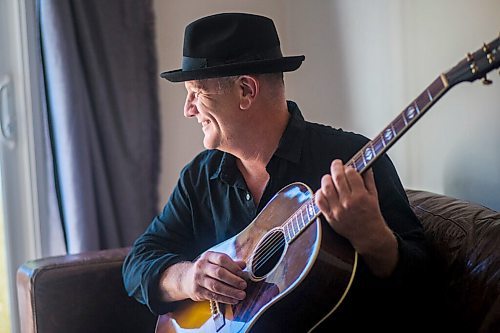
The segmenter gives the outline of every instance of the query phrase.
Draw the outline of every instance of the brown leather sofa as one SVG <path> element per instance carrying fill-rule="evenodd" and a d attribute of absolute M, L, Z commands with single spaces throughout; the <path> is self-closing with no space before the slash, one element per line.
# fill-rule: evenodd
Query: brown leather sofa
<path fill-rule="evenodd" d="M 500 214 L 486 208 L 445 196 L 423 191 L 407 190 L 412 207 L 422 222 L 434 252 L 435 266 L 435 296 L 429 302 L 439 314 L 435 317 L 441 319 L 441 332 L 500 332 Z M 124 248 L 81 254 L 41 259 L 27 262 L 19 268 L 17 278 L 21 327 L 23 333 L 111 332 L 153 332 L 156 319 L 146 308 L 127 296 L 121 280 L 121 264 L 128 250 Z"/>

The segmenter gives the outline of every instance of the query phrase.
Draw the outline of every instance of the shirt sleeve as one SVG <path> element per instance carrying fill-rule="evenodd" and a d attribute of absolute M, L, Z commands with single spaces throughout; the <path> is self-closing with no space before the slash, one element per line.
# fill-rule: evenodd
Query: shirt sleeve
<path fill-rule="evenodd" d="M 136 240 L 124 262 L 122 269 L 123 281 L 128 294 L 147 306 L 154 314 L 162 314 L 170 311 L 175 306 L 175 302 L 170 303 L 162 302 L 159 297 L 159 281 L 162 274 L 168 267 L 179 262 L 193 259 L 188 256 L 193 250 L 187 248 L 193 245 L 192 211 L 189 192 L 188 172 L 185 168 L 182 172 L 177 185 L 161 214 L 155 217 L 144 233 Z"/>
<path fill-rule="evenodd" d="M 425 237 L 423 227 L 411 208 L 405 191 L 393 164 L 387 155 L 383 155 L 374 165 L 374 172 L 382 215 L 397 239 L 398 247 L 398 262 L 395 269 L 389 278 L 382 279 L 372 278 L 371 280 L 378 287 L 388 286 L 392 289 L 401 290 L 414 290 L 425 281 L 429 273 L 430 257 L 428 246 Z M 361 268 L 361 273 L 367 268 Z"/>

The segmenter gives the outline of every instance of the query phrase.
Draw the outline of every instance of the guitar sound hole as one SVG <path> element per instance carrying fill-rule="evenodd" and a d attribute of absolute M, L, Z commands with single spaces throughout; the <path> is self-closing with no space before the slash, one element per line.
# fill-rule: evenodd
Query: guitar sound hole
<path fill-rule="evenodd" d="M 261 242 L 257 247 L 253 256 L 251 269 L 255 278 L 258 279 L 262 279 L 270 273 L 279 262 L 285 249 L 286 241 L 283 232 L 279 230 L 275 230 L 265 235 Z"/>

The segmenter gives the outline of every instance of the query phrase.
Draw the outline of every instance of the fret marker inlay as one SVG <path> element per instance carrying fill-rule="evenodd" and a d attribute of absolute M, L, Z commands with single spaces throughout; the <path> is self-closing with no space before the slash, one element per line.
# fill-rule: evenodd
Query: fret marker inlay
<path fill-rule="evenodd" d="M 415 117 L 416 113 L 416 109 L 412 106 L 410 106 L 406 111 L 406 115 L 409 120 L 413 119 Z"/>
<path fill-rule="evenodd" d="M 310 221 L 311 219 L 315 214 L 314 215 L 314 210 L 312 206 L 313 205 L 309 205 L 307 206 L 309 210 L 309 216 L 310 214 L 309 219 Z"/>
<path fill-rule="evenodd" d="M 364 156 L 365 154 L 365 159 L 366 161 L 370 161 L 374 156 L 374 152 L 373 151 L 369 146 L 368 148 L 366 148 L 365 152 Z"/>
<path fill-rule="evenodd" d="M 384 138 L 386 141 L 390 141 L 391 140 L 393 136 L 393 132 L 391 128 L 387 128 L 384 132 Z"/>

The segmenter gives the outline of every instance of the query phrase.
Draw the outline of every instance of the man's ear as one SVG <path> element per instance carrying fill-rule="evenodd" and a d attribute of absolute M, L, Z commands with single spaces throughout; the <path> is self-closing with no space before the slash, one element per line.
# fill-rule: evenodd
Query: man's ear
<path fill-rule="evenodd" d="M 243 75 L 238 78 L 237 84 L 240 90 L 240 109 L 244 110 L 249 109 L 259 92 L 260 88 L 260 82 L 253 76 L 247 75 Z"/>

